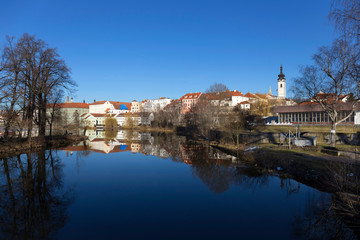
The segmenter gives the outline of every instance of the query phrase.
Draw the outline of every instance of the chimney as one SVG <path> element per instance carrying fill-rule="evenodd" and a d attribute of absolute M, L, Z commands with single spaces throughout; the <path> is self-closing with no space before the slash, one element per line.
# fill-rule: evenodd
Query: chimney
<path fill-rule="evenodd" d="M 73 103 L 73 98 L 71 98 L 71 103 Z"/>
<path fill-rule="evenodd" d="M 83 100 L 83 103 L 85 103 L 85 100 Z"/>
<path fill-rule="evenodd" d="M 69 96 L 67 96 L 67 101 L 66 101 L 68 104 L 69 100 Z"/>

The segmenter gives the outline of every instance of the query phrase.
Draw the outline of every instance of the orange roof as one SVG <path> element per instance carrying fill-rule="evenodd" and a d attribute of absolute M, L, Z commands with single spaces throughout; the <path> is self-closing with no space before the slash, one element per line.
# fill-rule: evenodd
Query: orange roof
<path fill-rule="evenodd" d="M 244 95 L 242 94 L 243 93 L 236 90 L 233 91 L 226 91 L 225 93 L 230 96 L 243 96 L 244 98 Z"/>
<path fill-rule="evenodd" d="M 180 98 L 181 100 L 184 99 L 195 99 L 199 98 L 199 96 L 203 93 L 199 92 L 196 92 L 198 93 L 188 93 L 183 96 Z"/>
<path fill-rule="evenodd" d="M 89 104 L 87 103 L 81 103 L 72 102 L 68 103 L 61 103 L 55 104 L 60 108 L 89 108 Z M 49 108 L 53 107 L 54 104 L 48 104 L 47 107 Z"/>
<path fill-rule="evenodd" d="M 249 104 L 249 102 L 247 101 L 243 101 L 243 102 L 238 103 L 240 104 Z"/>
<path fill-rule="evenodd" d="M 88 104 L 91 105 L 98 105 L 103 104 L 107 101 L 106 100 L 104 101 L 98 101 Z"/>
<path fill-rule="evenodd" d="M 335 99 L 335 94 L 333 93 L 326 93 L 320 92 L 314 96 L 313 99 L 324 100 L 334 101 Z M 338 100 L 341 100 L 347 96 L 348 95 L 339 95 L 338 98 Z"/>
<path fill-rule="evenodd" d="M 255 96 L 250 92 L 249 92 L 245 94 L 246 97 L 251 98 L 255 98 Z"/>

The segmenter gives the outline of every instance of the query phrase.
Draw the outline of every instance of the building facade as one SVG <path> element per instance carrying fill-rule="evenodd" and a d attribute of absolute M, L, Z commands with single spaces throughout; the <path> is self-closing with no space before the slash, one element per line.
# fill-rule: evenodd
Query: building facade
<path fill-rule="evenodd" d="M 280 74 L 278 76 L 278 80 L 277 97 L 280 99 L 285 99 L 286 97 L 286 82 L 285 75 L 283 73 L 283 68 L 281 64 L 280 70 Z"/>
<path fill-rule="evenodd" d="M 299 105 L 293 106 L 278 106 L 273 108 L 273 113 L 277 115 L 279 124 L 308 124 L 327 125 L 331 124 L 331 120 L 328 115 L 323 109 L 320 104 L 308 102 Z M 350 103 L 339 102 L 336 105 L 338 111 L 339 119 L 341 119 L 349 115 L 352 110 L 352 104 Z M 360 109 L 358 108 L 348 119 L 340 124 L 349 125 L 360 124 Z"/>

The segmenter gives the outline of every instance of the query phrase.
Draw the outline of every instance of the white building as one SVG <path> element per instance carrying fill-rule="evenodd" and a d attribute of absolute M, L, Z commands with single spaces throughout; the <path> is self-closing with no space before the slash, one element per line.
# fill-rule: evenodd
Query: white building
<path fill-rule="evenodd" d="M 241 103 L 249 101 L 249 97 L 247 97 L 240 92 L 236 90 L 232 91 L 228 93 L 231 95 L 231 106 L 235 106 Z"/>
<path fill-rule="evenodd" d="M 147 100 L 146 99 L 143 105 L 143 111 L 146 112 L 156 112 L 163 109 L 166 106 L 171 103 L 171 98 L 159 97 L 159 99 Z"/>
<path fill-rule="evenodd" d="M 280 99 L 285 99 L 286 97 L 286 82 L 285 75 L 283 73 L 283 68 L 281 64 L 280 70 L 280 74 L 278 76 L 278 86 L 277 91 L 278 95 L 277 98 Z"/>
<path fill-rule="evenodd" d="M 103 114 L 107 113 L 114 114 L 125 113 L 130 112 L 132 104 L 130 103 L 125 102 L 107 101 L 98 101 L 90 104 L 89 105 L 89 113 L 99 114 Z"/>

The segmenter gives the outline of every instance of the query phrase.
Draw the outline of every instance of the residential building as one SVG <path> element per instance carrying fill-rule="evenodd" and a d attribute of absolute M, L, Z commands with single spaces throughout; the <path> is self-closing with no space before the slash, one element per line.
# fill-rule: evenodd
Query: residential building
<path fill-rule="evenodd" d="M 179 99 L 181 102 L 181 114 L 185 114 L 186 112 L 190 111 L 191 108 L 197 103 L 199 99 L 202 94 L 201 92 L 196 92 L 198 93 L 188 93 L 183 96 Z"/>
<path fill-rule="evenodd" d="M 142 102 L 139 102 L 135 100 L 134 99 L 131 103 L 131 108 L 130 112 L 134 113 L 141 112 L 143 111 L 143 107 L 141 106 L 143 106 Z"/>
<path fill-rule="evenodd" d="M 146 100 L 144 100 L 143 109 L 144 112 L 156 112 L 163 109 L 166 106 L 171 103 L 171 99 L 170 98 L 160 97 L 158 99 Z"/>
<path fill-rule="evenodd" d="M 101 114 L 108 113 L 112 114 L 125 113 L 130 112 L 132 104 L 127 102 L 123 102 L 111 101 L 104 100 L 106 101 L 97 101 L 90 104 L 89 105 L 89 113 Z"/>
<path fill-rule="evenodd" d="M 73 102 L 73 99 L 71 98 L 70 102 L 68 97 L 67 101 L 63 103 L 53 104 L 48 104 L 47 107 L 47 115 L 50 116 L 54 110 L 58 112 L 55 114 L 59 114 L 61 116 L 63 123 L 68 124 L 73 123 L 77 118 L 78 120 L 80 116 L 89 112 L 89 104 L 84 102 L 83 103 L 77 102 Z"/>

